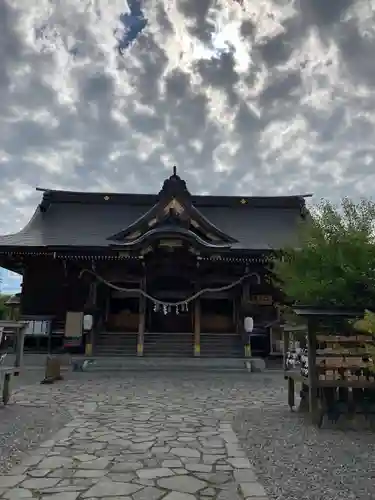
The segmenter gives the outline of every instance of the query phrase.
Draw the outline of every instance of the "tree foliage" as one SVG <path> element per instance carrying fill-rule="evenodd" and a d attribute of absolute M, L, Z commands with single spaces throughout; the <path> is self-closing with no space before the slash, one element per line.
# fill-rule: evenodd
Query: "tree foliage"
<path fill-rule="evenodd" d="M 369 200 L 363 200 L 357 204 L 346 197 L 338 207 L 327 201 L 322 201 L 318 206 L 311 210 L 306 220 L 301 224 L 298 248 L 286 248 L 279 259 L 274 263 L 273 272 L 277 282 L 290 301 L 306 305 L 357 308 L 365 309 L 375 304 L 375 203 Z"/>
<path fill-rule="evenodd" d="M 357 331 L 365 333 L 371 335 L 373 342 L 366 344 L 366 349 L 369 355 L 375 360 L 375 313 L 369 310 L 365 310 L 364 315 L 362 319 L 358 320 L 354 323 L 354 327 Z M 374 366 L 372 370 L 374 373 Z"/>
<path fill-rule="evenodd" d="M 6 319 L 7 316 L 9 312 L 9 307 L 7 306 L 6 305 L 7 300 L 9 300 L 10 296 L 11 295 L 1 294 L 0 295 L 0 319 Z"/>

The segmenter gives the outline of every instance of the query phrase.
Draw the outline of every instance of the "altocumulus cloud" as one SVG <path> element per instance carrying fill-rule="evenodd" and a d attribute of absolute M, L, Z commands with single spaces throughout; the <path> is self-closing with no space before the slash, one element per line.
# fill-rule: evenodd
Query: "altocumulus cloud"
<path fill-rule="evenodd" d="M 0 0 L 0 170 L 1 232 L 16 231 L 28 220 L 39 198 L 34 186 L 81 190 L 151 192 L 157 190 L 173 164 L 177 165 L 194 192 L 215 194 L 275 194 L 314 192 L 317 196 L 370 195 L 374 184 L 375 104 L 375 45 L 374 0 L 243 0 L 241 4 L 233 0 L 95 0 Z"/>

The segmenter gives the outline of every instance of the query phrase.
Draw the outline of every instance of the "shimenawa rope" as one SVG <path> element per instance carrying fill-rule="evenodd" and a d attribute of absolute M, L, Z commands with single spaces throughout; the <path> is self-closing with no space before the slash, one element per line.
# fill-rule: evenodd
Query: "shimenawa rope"
<path fill-rule="evenodd" d="M 246 274 L 237 280 L 227 285 L 220 287 L 216 288 L 212 288 L 208 287 L 201 290 L 181 301 L 175 302 L 168 302 L 162 301 L 150 295 L 146 292 L 140 288 L 131 288 L 121 287 L 110 282 L 106 280 L 95 272 L 94 270 L 85 269 L 80 272 L 79 278 L 85 273 L 88 273 L 94 276 L 97 280 L 101 282 L 107 286 L 118 291 L 132 293 L 138 293 L 151 301 L 155 304 L 162 306 L 176 307 L 185 305 L 191 302 L 202 295 L 206 293 L 216 293 L 226 291 L 242 283 L 245 279 L 255 275 L 259 283 L 259 275 L 256 273 L 252 273 Z"/>

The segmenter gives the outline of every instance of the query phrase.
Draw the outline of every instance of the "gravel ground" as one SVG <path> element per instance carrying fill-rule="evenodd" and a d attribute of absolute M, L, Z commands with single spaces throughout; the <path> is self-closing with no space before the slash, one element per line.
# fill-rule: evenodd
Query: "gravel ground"
<path fill-rule="evenodd" d="M 63 407 L 51 404 L 51 406 L 46 408 L 45 406 L 38 407 L 37 401 L 34 406 L 30 405 L 21 405 L 17 403 L 12 403 L 12 399 L 21 390 L 27 390 L 28 386 L 32 387 L 40 383 L 43 377 L 43 369 L 39 370 L 29 370 L 25 371 L 18 377 L 12 378 L 12 398 L 7 406 L 0 405 L 0 473 L 3 473 L 19 461 L 23 453 L 58 430 L 69 420 L 70 416 Z"/>
<path fill-rule="evenodd" d="M 286 405 L 278 408 L 266 405 L 259 409 L 243 410 L 235 417 L 234 427 L 259 477 L 272 500 L 364 500 L 375 499 L 375 433 L 359 430 L 340 429 L 333 425 L 319 430 L 306 423 L 306 419 L 300 414 L 290 412 Z"/>
<path fill-rule="evenodd" d="M 19 462 L 23 453 L 43 440 L 48 439 L 48 437 L 61 428 L 70 418 L 62 414 L 57 410 L 42 408 L 38 408 L 22 407 L 15 405 L 4 408 L 0 407 L 0 473 L 3 473 Z"/>

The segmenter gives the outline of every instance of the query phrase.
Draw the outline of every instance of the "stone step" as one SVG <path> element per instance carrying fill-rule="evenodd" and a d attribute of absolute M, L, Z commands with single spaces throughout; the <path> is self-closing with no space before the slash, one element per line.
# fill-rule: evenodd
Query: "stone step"
<path fill-rule="evenodd" d="M 201 335 L 200 344 L 200 351 L 201 357 L 213 358 L 228 357 L 238 358 L 244 356 L 244 347 L 242 339 L 239 335 L 225 335 L 205 334 Z"/>
<path fill-rule="evenodd" d="M 94 356 L 95 364 L 88 367 L 87 371 L 92 371 L 141 370 L 163 370 L 189 371 L 193 370 L 212 371 L 248 371 L 246 368 L 246 360 L 242 358 L 203 358 L 168 356 L 137 357 L 137 356 L 130 357 L 122 356 Z"/>
<path fill-rule="evenodd" d="M 108 356 L 121 357 L 137 356 L 137 333 L 127 333 L 107 332 L 103 332 L 98 335 L 95 344 L 95 355 L 102 357 Z"/>
<path fill-rule="evenodd" d="M 159 334 L 146 332 L 144 340 L 144 356 L 149 357 L 193 357 L 194 353 L 194 334 L 171 333 Z M 208 358 L 239 358 L 244 356 L 244 348 L 242 340 L 238 335 L 230 334 L 202 334 L 200 339 L 201 353 L 201 357 Z M 107 332 L 99 335 L 96 342 L 95 353 L 100 356 L 135 356 L 137 353 L 137 334 Z"/>

